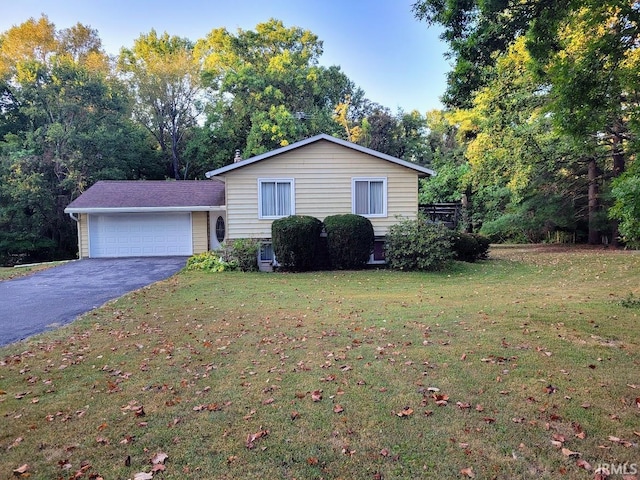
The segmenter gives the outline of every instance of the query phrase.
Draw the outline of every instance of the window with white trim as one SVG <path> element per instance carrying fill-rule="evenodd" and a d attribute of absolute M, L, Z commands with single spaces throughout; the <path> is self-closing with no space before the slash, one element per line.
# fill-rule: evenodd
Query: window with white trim
<path fill-rule="evenodd" d="M 265 242 L 260 245 L 259 254 L 259 261 L 262 263 L 268 262 L 272 262 L 275 258 L 272 243 Z"/>
<path fill-rule="evenodd" d="M 279 218 L 295 214 L 295 206 L 294 179 L 258 179 L 259 201 L 259 218 L 264 219 L 275 218 Z"/>
<path fill-rule="evenodd" d="M 387 216 L 387 180 L 385 176 L 378 178 L 352 178 L 352 212 L 359 215 L 370 217 L 383 217 Z"/>

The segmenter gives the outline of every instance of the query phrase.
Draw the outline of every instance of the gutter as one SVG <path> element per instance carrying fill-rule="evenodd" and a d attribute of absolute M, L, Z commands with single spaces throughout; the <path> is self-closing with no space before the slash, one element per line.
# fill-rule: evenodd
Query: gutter
<path fill-rule="evenodd" d="M 122 213 L 155 213 L 178 212 L 211 211 L 226 210 L 226 205 L 219 206 L 198 206 L 176 207 L 100 207 L 78 208 L 66 208 L 64 212 L 70 215 L 81 213 L 93 214 Z"/>

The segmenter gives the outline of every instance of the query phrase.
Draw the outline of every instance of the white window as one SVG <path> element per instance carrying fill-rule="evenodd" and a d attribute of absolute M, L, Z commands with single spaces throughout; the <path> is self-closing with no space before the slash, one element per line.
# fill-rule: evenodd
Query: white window
<path fill-rule="evenodd" d="M 383 177 L 379 178 L 352 178 L 352 212 L 356 214 L 371 217 L 383 217 L 387 216 L 387 179 Z"/>
<path fill-rule="evenodd" d="M 259 199 L 259 218 L 279 218 L 295 214 L 295 204 L 294 179 L 258 179 Z"/>
<path fill-rule="evenodd" d="M 262 263 L 268 262 L 272 262 L 275 258 L 272 245 L 271 243 L 263 243 L 260 245 L 259 256 L 259 261 Z"/>

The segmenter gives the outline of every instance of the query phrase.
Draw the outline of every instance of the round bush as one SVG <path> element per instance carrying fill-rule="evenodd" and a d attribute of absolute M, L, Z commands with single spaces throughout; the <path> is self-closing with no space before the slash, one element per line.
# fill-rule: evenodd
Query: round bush
<path fill-rule="evenodd" d="M 489 238 L 483 235 L 472 233 L 471 235 L 475 238 L 478 244 L 478 250 L 477 259 L 484 259 L 488 258 L 488 254 L 491 242 Z"/>
<path fill-rule="evenodd" d="M 488 251 L 490 242 L 488 238 L 481 235 L 462 232 L 455 232 L 453 235 L 453 249 L 457 260 L 468 262 L 474 262 L 477 260 L 486 258 Z"/>
<path fill-rule="evenodd" d="M 454 232 L 452 239 L 452 247 L 455 254 L 455 258 L 458 260 L 468 262 L 474 262 L 476 259 L 477 253 L 479 249 L 479 244 L 473 236 L 467 233 L 461 232 Z"/>
<path fill-rule="evenodd" d="M 292 271 L 307 271 L 313 268 L 318 248 L 318 243 L 323 223 L 315 217 L 307 216 L 290 216 L 272 221 L 272 241 L 274 253 L 277 261 L 281 268 Z"/>
<path fill-rule="evenodd" d="M 453 232 L 442 224 L 431 222 L 420 215 L 416 220 L 404 220 L 390 227 L 386 240 L 386 258 L 389 266 L 394 269 L 403 270 L 419 270 L 426 271 L 443 269 L 453 256 L 451 237 Z"/>
<path fill-rule="evenodd" d="M 344 214 L 325 217 L 324 223 L 327 236 L 327 245 L 332 269 L 359 269 L 365 267 L 373 250 L 374 238 L 374 230 L 370 220 L 362 216 L 354 214 Z"/>

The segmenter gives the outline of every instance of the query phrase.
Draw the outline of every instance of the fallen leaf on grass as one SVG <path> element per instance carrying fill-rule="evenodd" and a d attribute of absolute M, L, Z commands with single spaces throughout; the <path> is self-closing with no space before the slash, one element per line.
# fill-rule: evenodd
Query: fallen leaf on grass
<path fill-rule="evenodd" d="M 561 451 L 562 451 L 563 455 L 569 457 L 579 457 L 581 454 L 579 452 L 571 451 L 570 449 L 566 448 L 563 447 Z"/>
<path fill-rule="evenodd" d="M 341 451 L 344 455 L 353 456 L 356 452 L 355 450 L 351 450 L 349 445 L 344 445 Z"/>
<path fill-rule="evenodd" d="M 322 390 L 316 390 L 311 393 L 311 397 L 313 401 L 313 402 L 317 402 L 321 401 L 323 397 L 322 394 Z"/>
<path fill-rule="evenodd" d="M 16 447 L 23 441 L 23 437 L 17 437 L 12 444 L 7 447 L 7 450 L 9 450 Z"/>
<path fill-rule="evenodd" d="M 269 430 L 262 430 L 260 431 L 252 434 L 248 434 L 247 439 L 245 444 L 247 449 L 251 449 L 255 448 L 255 443 L 260 439 L 265 437 L 269 434 Z"/>
<path fill-rule="evenodd" d="M 628 448 L 633 446 L 633 443 L 626 440 L 624 440 L 614 436 L 608 436 L 610 437 L 608 439 L 612 442 L 616 443 Z"/>
<path fill-rule="evenodd" d="M 78 479 L 84 476 L 84 475 L 87 471 L 91 469 L 91 465 L 83 462 L 82 466 L 81 467 L 75 474 L 72 478 L 74 479 Z"/>
<path fill-rule="evenodd" d="M 318 464 L 319 462 L 318 458 L 316 457 L 310 457 L 306 459 L 307 463 L 307 464 L 313 466 Z"/>
<path fill-rule="evenodd" d="M 409 407 L 405 407 L 404 409 L 399 412 L 396 413 L 397 416 L 402 418 L 403 417 L 407 417 L 413 414 L 414 412 L 414 410 L 413 409 Z"/>
<path fill-rule="evenodd" d="M 133 480 L 151 480 L 153 479 L 153 475 L 152 473 L 144 472 L 139 472 L 134 475 Z"/>
<path fill-rule="evenodd" d="M 340 404 L 336 404 L 333 409 L 333 412 L 336 413 L 341 413 L 345 410 L 344 409 Z"/>
<path fill-rule="evenodd" d="M 164 463 L 168 457 L 167 453 L 162 452 L 158 452 L 151 458 L 151 462 L 153 465 L 164 464 Z"/>
<path fill-rule="evenodd" d="M 23 464 L 23 465 L 13 470 L 13 474 L 16 476 L 28 476 L 28 471 L 29 473 L 30 468 L 28 464 Z"/>
<path fill-rule="evenodd" d="M 469 468 L 464 468 L 460 470 L 460 474 L 469 478 L 474 478 L 475 476 L 474 472 L 472 467 L 467 467 Z"/>
<path fill-rule="evenodd" d="M 578 459 L 576 463 L 577 466 L 586 470 L 589 471 L 593 468 L 592 467 L 586 460 L 582 459 Z"/>
<path fill-rule="evenodd" d="M 556 433 L 554 433 L 553 436 L 553 440 L 557 441 L 558 442 L 563 443 L 566 441 L 566 437 L 563 435 Z"/>

